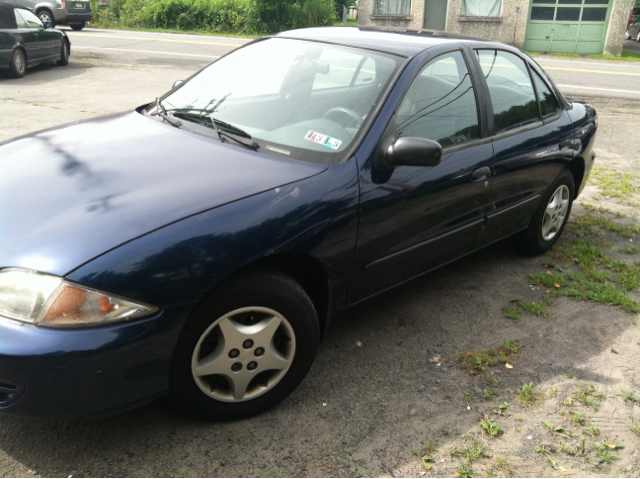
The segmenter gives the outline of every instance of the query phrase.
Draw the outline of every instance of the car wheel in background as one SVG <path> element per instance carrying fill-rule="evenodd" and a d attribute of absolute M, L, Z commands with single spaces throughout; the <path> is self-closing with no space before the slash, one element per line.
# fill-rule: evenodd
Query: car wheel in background
<path fill-rule="evenodd" d="M 625 39 L 629 39 L 630 38 L 630 34 L 628 30 L 626 31 L 625 32 L 624 37 Z"/>
<path fill-rule="evenodd" d="M 517 245 L 526 253 L 532 255 L 538 255 L 544 253 L 552 247 L 561 235 L 571 211 L 575 187 L 572 173 L 568 170 L 564 169 L 542 198 L 538 208 L 533 216 L 529 228 L 516 236 Z"/>
<path fill-rule="evenodd" d="M 71 29 L 75 31 L 79 31 L 83 29 L 86 25 L 86 24 L 87 23 L 83 22 L 79 24 L 70 24 Z"/>
<path fill-rule="evenodd" d="M 40 10 L 37 14 L 37 15 L 44 25 L 46 26 L 47 22 L 50 22 L 52 28 L 55 27 L 55 20 L 52 14 L 47 10 Z"/>
<path fill-rule="evenodd" d="M 269 409 L 287 397 L 302 381 L 312 365 L 319 339 L 319 323 L 313 303 L 300 285 L 287 275 L 273 269 L 240 276 L 225 284 L 197 306 L 190 316 L 179 339 L 174 355 L 170 375 L 169 398 L 187 413 L 217 420 L 224 420 L 251 416 Z"/>
<path fill-rule="evenodd" d="M 636 38 L 636 41 L 640 42 L 640 31 L 639 31 Z"/>
<path fill-rule="evenodd" d="M 57 61 L 57 65 L 62 66 L 67 66 L 69 62 L 69 43 L 65 40 L 63 38 L 62 42 L 61 51 L 61 56 L 60 60 Z"/>
<path fill-rule="evenodd" d="M 10 67 L 11 75 L 16 78 L 20 78 L 25 76 L 27 68 L 27 63 L 25 54 L 23 50 L 19 48 L 14 50 L 11 60 Z"/>

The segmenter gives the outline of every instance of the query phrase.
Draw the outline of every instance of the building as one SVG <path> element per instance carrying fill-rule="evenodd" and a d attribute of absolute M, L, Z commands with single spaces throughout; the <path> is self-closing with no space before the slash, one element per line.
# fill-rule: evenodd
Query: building
<path fill-rule="evenodd" d="M 464 34 L 511 44 L 528 51 L 553 52 L 621 54 L 628 17 L 635 0 L 358 0 L 358 26 L 395 26 L 410 29 L 431 29 Z"/>

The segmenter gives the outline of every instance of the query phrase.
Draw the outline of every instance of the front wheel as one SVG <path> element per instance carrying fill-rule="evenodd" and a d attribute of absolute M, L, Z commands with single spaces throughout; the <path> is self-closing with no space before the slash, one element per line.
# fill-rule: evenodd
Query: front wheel
<path fill-rule="evenodd" d="M 630 38 L 630 34 L 628 30 L 626 31 L 625 32 L 624 37 L 625 39 L 629 39 Z"/>
<path fill-rule="evenodd" d="M 216 420 L 243 418 L 265 411 L 286 398 L 302 381 L 311 367 L 319 339 L 319 325 L 315 309 L 307 294 L 292 278 L 275 271 L 264 271 L 240 277 L 218 289 L 215 294 L 202 302 L 191 315 L 178 341 L 170 372 L 169 397 L 185 412 Z"/>
<path fill-rule="evenodd" d="M 79 31 L 86 27 L 86 22 L 83 22 L 79 24 L 71 24 L 69 25 L 71 29 L 75 31 Z"/>
<path fill-rule="evenodd" d="M 543 197 L 538 208 L 533 216 L 528 228 L 516 238 L 518 244 L 525 253 L 532 255 L 539 255 L 549 250 L 559 238 L 565 226 L 571 211 L 575 187 L 572 173 L 565 168 Z"/>
<path fill-rule="evenodd" d="M 48 21 L 51 25 L 51 28 L 55 27 L 55 20 L 53 16 L 50 12 L 46 10 L 43 10 L 38 13 L 38 17 L 46 27 Z"/>
<path fill-rule="evenodd" d="M 62 41 L 61 52 L 61 56 L 60 60 L 57 61 L 57 65 L 62 66 L 67 66 L 69 62 L 69 44 L 64 40 Z"/>
<path fill-rule="evenodd" d="M 640 42 L 640 31 L 639 31 L 636 38 L 636 41 Z"/>

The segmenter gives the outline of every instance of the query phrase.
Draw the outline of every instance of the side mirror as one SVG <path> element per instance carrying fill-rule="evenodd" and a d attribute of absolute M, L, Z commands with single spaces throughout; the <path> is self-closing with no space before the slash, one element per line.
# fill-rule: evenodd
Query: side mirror
<path fill-rule="evenodd" d="M 385 163 L 390 167 L 398 166 L 402 165 L 407 166 L 435 166 L 440 163 L 442 156 L 442 147 L 438 142 L 431 140 L 415 137 L 401 137 L 387 147 L 384 157 Z"/>
<path fill-rule="evenodd" d="M 175 88 L 184 82 L 183 80 L 179 80 L 175 81 L 172 88 Z"/>
<path fill-rule="evenodd" d="M 52 28 L 52 23 L 48 21 L 44 25 L 45 29 L 49 29 Z"/>

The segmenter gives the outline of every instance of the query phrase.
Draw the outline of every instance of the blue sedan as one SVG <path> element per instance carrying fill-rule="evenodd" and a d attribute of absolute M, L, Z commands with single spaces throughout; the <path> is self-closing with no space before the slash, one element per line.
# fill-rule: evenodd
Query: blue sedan
<path fill-rule="evenodd" d="M 429 31 L 391 31 L 351 28 L 323 28 L 286 32 L 252 42 L 214 62 L 155 101 L 131 111 L 42 131 L 0 144 L 0 221 L 0 410 L 11 414 L 58 418 L 97 415 L 126 409 L 165 394 L 186 412 L 212 419 L 243 418 L 266 410 L 284 399 L 304 380 L 333 314 L 511 235 L 526 255 L 542 254 L 557 241 L 593 166 L 597 115 L 590 105 L 563 96 L 542 69 L 521 50 L 499 43 Z"/>

